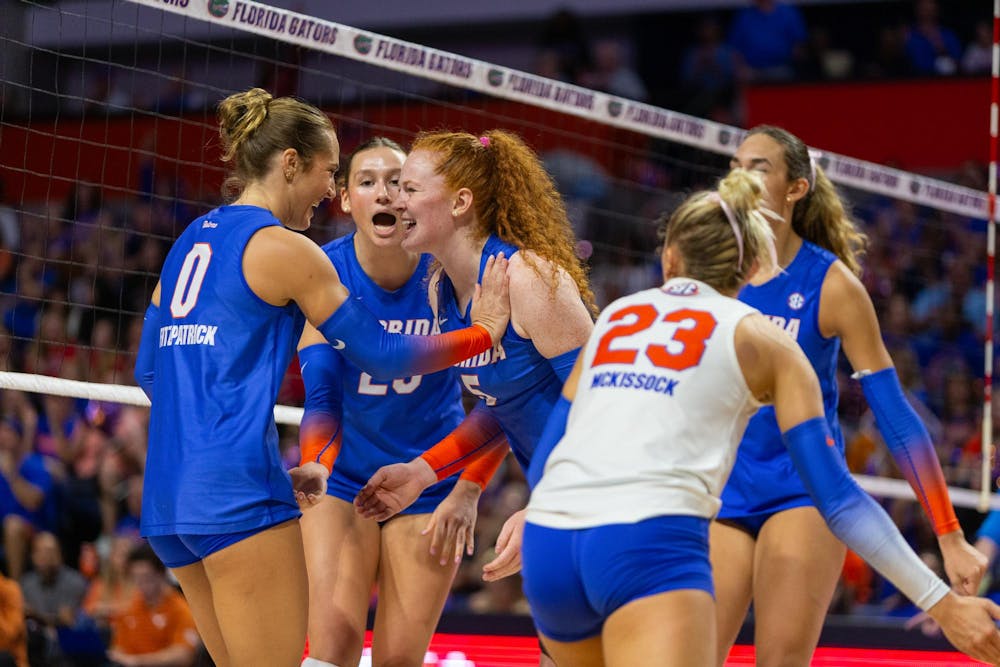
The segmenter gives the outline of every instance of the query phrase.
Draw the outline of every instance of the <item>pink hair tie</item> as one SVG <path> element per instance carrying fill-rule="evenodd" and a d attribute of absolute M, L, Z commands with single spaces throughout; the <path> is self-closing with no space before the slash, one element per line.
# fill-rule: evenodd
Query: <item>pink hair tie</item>
<path fill-rule="evenodd" d="M 738 249 L 738 259 L 737 268 L 742 267 L 744 252 L 743 236 L 739 228 L 735 215 L 729 206 L 719 193 L 716 191 L 709 194 L 709 198 L 713 201 L 719 203 L 725 216 L 730 224 L 736 240 Z"/>
<path fill-rule="evenodd" d="M 809 181 L 809 192 L 815 190 L 816 178 L 817 159 L 822 155 L 819 151 L 808 149 L 808 150 L 810 172 Z"/>
<path fill-rule="evenodd" d="M 483 147 L 488 148 L 490 144 L 490 138 L 486 136 L 482 136 L 478 138 L 480 143 L 481 143 Z"/>

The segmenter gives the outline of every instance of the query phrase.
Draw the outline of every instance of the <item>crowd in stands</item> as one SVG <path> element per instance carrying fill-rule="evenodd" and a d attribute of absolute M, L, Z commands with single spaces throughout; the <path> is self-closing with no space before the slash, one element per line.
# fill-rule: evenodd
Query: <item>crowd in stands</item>
<path fill-rule="evenodd" d="M 739 89 L 748 84 L 799 81 L 825 81 L 989 74 L 991 65 L 992 30 L 985 12 L 974 21 L 936 0 L 889 3 L 846 4 L 830 8 L 801 6 L 779 0 L 752 0 L 733 10 L 650 17 L 648 30 L 634 29 L 638 39 L 592 39 L 585 20 L 566 9 L 557 13 L 543 26 L 538 41 L 537 73 L 631 99 L 648 100 L 661 106 L 740 125 Z"/>
<path fill-rule="evenodd" d="M 200 658 L 190 613 L 160 564 L 137 535 L 148 415 L 145 408 L 4 390 L 0 392 L 0 508 L 4 573 L 0 578 L 0 666 L 36 664 L 69 665 L 142 665 L 141 654 L 157 654 L 165 664 L 190 665 Z M 130 384 L 143 313 L 170 243 L 199 210 L 173 182 L 156 178 L 154 164 L 141 164 L 139 193 L 129 198 L 80 181 L 62 201 L 15 202 L 0 189 L 0 369 L 94 382 Z M 921 208 L 896 199 L 854 194 L 855 215 L 870 238 L 863 277 L 879 314 L 883 333 L 910 398 L 930 430 L 950 485 L 978 487 L 985 320 L 985 222 Z M 676 78 L 695 112 L 738 123 L 734 89 L 748 81 L 879 76 L 979 74 L 989 69 L 991 36 L 987 23 L 962 36 L 939 22 L 936 0 L 917 0 L 910 23 L 885 27 L 873 60 L 839 49 L 821 27 L 809 26 L 796 6 L 772 0 L 757 0 L 724 22 L 714 15 L 702 19 Z M 632 160 L 622 180 L 640 187 L 624 188 L 601 168 L 570 152 L 553 151 L 542 156 L 566 198 L 600 305 L 659 281 L 653 218 L 676 203 L 677 189 L 694 185 L 681 164 L 657 160 L 654 147 L 647 158 Z M 480 574 L 504 519 L 527 502 L 527 487 L 516 464 L 504 465 L 480 501 L 475 556 L 463 563 L 445 612 L 528 613 L 517 576 L 486 586 Z M 620 42 L 587 40 L 577 17 L 563 12 L 548 24 L 541 40 L 538 72 L 635 99 L 649 99 L 653 94 Z M 852 471 L 897 478 L 857 384 L 841 372 L 841 417 Z M 912 613 L 861 561 L 849 556 L 835 610 L 845 613 Z M 933 534 L 914 502 L 885 501 L 907 537 L 940 572 Z M 351 230 L 350 218 L 329 202 L 318 209 L 310 235 L 320 244 Z M 303 388 L 294 362 L 282 387 L 279 404 L 302 405 Z M 955 172 L 957 182 L 984 191 L 985 170 L 971 162 Z M 289 467 L 297 463 L 297 429 L 282 427 L 282 445 Z M 982 517 L 973 511 L 958 511 L 967 535 L 972 535 Z"/>

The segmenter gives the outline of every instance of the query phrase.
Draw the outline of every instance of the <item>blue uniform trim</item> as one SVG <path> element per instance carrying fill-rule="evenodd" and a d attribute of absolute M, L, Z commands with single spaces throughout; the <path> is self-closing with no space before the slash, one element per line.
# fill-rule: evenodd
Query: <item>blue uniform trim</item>
<path fill-rule="evenodd" d="M 150 545 L 165 566 L 172 569 L 186 566 L 202 560 L 212 554 L 273 527 L 272 525 L 260 528 L 232 533 L 204 535 L 194 535 L 190 534 L 151 536 L 147 538 Z"/>
<path fill-rule="evenodd" d="M 549 361 L 560 382 L 565 383 L 574 368 L 577 359 L 582 348 L 578 347 L 549 359 Z"/>
<path fill-rule="evenodd" d="M 537 445 L 526 475 L 526 479 L 531 489 L 535 487 L 541 478 L 548 458 L 552 451 L 565 434 L 568 416 L 572 403 L 561 394 L 553 408 Z"/>
<path fill-rule="evenodd" d="M 143 322 L 143 327 L 134 372 L 134 376 L 138 384 L 152 401 L 155 368 L 155 354 L 158 342 L 159 328 L 159 308 L 151 302 L 146 310 Z"/>
<path fill-rule="evenodd" d="M 976 535 L 977 539 L 982 538 L 988 539 L 998 545 L 1000 545 L 1000 510 L 992 510 L 980 526 Z"/>

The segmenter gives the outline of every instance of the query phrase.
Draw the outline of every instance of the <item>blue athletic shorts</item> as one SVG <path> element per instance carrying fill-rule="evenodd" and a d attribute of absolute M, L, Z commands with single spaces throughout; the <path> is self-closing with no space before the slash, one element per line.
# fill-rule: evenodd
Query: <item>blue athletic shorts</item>
<path fill-rule="evenodd" d="M 780 508 L 752 513 L 733 513 L 729 516 L 718 516 L 717 520 L 721 523 L 729 525 L 744 531 L 756 539 L 767 520 L 779 513 L 800 507 L 815 506 L 810 497 L 805 497 L 799 502 L 788 502 Z"/>
<path fill-rule="evenodd" d="M 269 529 L 274 526 L 265 526 L 245 531 L 234 533 L 198 535 L 191 534 L 150 536 L 146 538 L 154 551 L 167 568 L 183 567 L 199 561 L 216 552 L 254 535 Z"/>
<path fill-rule="evenodd" d="M 714 596 L 708 539 L 709 519 L 668 514 L 631 524 L 616 524 L 576 530 L 554 529 L 526 523 L 522 548 L 522 572 L 525 593 L 537 628 L 546 637 L 562 642 L 573 642 L 599 635 L 605 620 L 615 611 L 633 600 L 673 590 L 690 589 L 703 590 Z"/>

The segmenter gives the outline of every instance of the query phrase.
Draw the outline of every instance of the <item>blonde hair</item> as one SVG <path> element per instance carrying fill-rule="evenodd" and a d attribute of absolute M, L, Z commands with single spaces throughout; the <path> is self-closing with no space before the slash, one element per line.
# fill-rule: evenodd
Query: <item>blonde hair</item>
<path fill-rule="evenodd" d="M 472 191 L 475 213 L 480 226 L 476 232 L 481 239 L 494 234 L 504 241 L 533 252 L 554 265 L 549 282 L 552 291 L 557 287 L 559 268 L 566 271 L 576 284 L 583 300 L 593 314 L 598 312 L 584 266 L 575 253 L 576 239 L 562 199 L 553 181 L 532 149 L 518 135 L 502 130 L 490 130 L 479 137 L 463 132 L 425 132 L 418 134 L 411 147 L 411 151 L 425 150 L 439 155 L 436 172 L 443 177 L 448 187 L 455 190 L 466 188 Z M 532 266 L 542 279 L 539 267 Z"/>
<path fill-rule="evenodd" d="M 861 273 L 860 257 L 867 247 L 867 236 L 856 228 L 840 195 L 821 167 L 812 161 L 807 147 L 802 140 L 781 127 L 762 125 L 751 129 L 747 135 L 764 134 L 782 146 L 789 181 L 806 178 L 810 187 L 806 196 L 795 205 L 792 220 L 792 228 L 802 238 L 832 252 L 857 276 Z"/>
<path fill-rule="evenodd" d="M 676 247 L 682 257 L 685 269 L 684 275 L 702 281 L 723 293 L 731 293 L 737 290 L 747 281 L 755 264 L 766 270 L 772 270 L 776 264 L 773 233 L 765 215 L 774 215 L 762 208 L 764 188 L 759 174 L 740 169 L 735 169 L 719 182 L 718 190 L 698 192 L 688 197 L 664 223 L 662 234 L 665 245 Z"/>
<path fill-rule="evenodd" d="M 232 163 L 232 173 L 224 183 L 224 192 L 239 192 L 247 183 L 265 177 L 271 167 L 271 159 L 274 154 L 289 148 L 295 149 L 307 167 L 311 164 L 313 156 L 329 148 L 329 136 L 335 129 L 327 116 L 316 107 L 292 97 L 273 98 L 270 93 L 260 88 L 251 89 L 231 95 L 218 104 L 219 131 L 223 149 L 222 162 Z"/>

